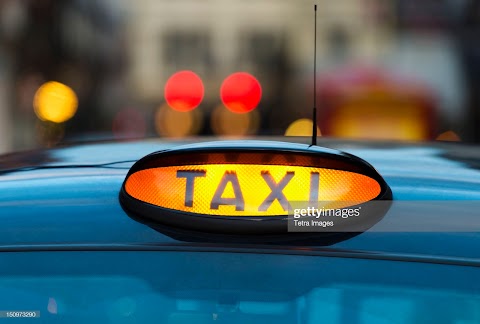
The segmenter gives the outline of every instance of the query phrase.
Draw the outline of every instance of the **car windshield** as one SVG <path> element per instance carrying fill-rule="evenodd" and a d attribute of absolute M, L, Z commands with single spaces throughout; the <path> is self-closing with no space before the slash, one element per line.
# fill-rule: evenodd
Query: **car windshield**
<path fill-rule="evenodd" d="M 79 323 L 321 323 L 440 323 L 476 323 L 480 321 L 479 307 L 480 302 L 478 281 L 469 280 L 477 275 L 477 268 L 465 266 L 374 260 L 333 258 L 313 256 L 236 253 L 139 251 L 133 252 L 70 252 L 4 253 L 0 255 L 2 266 L 0 273 L 0 318 L 21 317 L 20 321 L 26 317 L 36 317 L 46 322 Z M 24 263 L 24 267 L 12 266 Z"/>
<path fill-rule="evenodd" d="M 334 1 L 318 0 L 316 15 L 312 1 L 191 1 L 29 0 L 23 1 L 8 0 L 0 2 L 0 153 L 81 141 L 153 137 L 174 138 L 205 136 L 312 136 L 313 104 L 317 109 L 317 136 L 369 140 L 431 141 L 435 140 L 476 142 L 480 141 L 478 99 L 480 57 L 477 49 L 480 21 L 479 1 L 349 0 Z"/>

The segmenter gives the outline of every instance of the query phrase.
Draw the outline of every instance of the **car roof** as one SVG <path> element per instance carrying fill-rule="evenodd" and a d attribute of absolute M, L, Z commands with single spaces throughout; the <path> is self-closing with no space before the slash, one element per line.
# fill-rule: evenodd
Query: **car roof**
<path fill-rule="evenodd" d="M 115 246 L 202 246 L 202 243 L 190 243 L 180 242 L 130 218 L 121 207 L 118 198 L 119 190 L 128 171 L 135 161 L 150 153 L 184 144 L 214 140 L 202 137 L 202 139 L 166 140 L 156 139 L 121 142 L 87 143 L 44 150 L 37 150 L 0 156 L 0 232 L 0 249 L 16 248 L 29 250 L 36 247 Z M 348 240 L 321 249 L 390 255 L 420 255 L 444 259 L 449 258 L 480 259 L 480 251 L 476 248 L 480 243 L 480 232 L 475 214 L 464 217 L 462 212 L 453 213 L 452 209 L 470 204 L 480 207 L 480 151 L 478 147 L 465 144 L 436 143 L 360 142 L 322 139 L 318 145 L 337 149 L 359 156 L 374 166 L 393 190 L 394 203 L 400 204 L 411 201 L 428 202 L 429 209 L 417 213 L 401 212 L 402 208 L 392 208 L 378 225 L 408 223 L 413 226 L 420 225 L 427 218 L 439 225 L 464 224 L 454 230 L 443 227 L 433 229 L 423 228 L 416 230 L 412 226 L 408 232 L 391 230 L 370 230 Z M 275 140 L 309 143 L 307 138 L 269 138 Z M 260 249 L 258 244 L 252 248 Z"/>

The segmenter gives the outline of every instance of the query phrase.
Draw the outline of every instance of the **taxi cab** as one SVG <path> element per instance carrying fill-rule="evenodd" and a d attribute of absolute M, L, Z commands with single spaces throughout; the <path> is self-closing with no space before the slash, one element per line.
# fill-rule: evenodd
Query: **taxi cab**
<path fill-rule="evenodd" d="M 309 145 L 306 138 L 271 138 L 266 141 L 182 140 L 177 141 L 156 139 L 128 142 L 98 142 L 0 156 L 0 319 L 44 323 L 433 323 L 480 323 L 480 285 L 476 279 L 480 273 L 480 220 L 480 150 L 474 146 L 444 143 L 420 144 L 346 141 L 322 139 L 318 146 Z"/>

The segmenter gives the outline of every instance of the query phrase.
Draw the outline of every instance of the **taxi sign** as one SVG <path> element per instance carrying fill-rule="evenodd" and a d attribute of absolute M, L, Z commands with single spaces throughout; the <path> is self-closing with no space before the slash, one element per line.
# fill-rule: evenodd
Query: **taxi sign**
<path fill-rule="evenodd" d="M 225 234 L 284 234 L 288 231 L 286 223 L 292 212 L 292 205 L 298 202 L 312 203 L 327 202 L 344 207 L 361 204 L 375 200 L 391 199 L 391 191 L 383 179 L 372 166 L 359 158 L 349 154 L 316 146 L 290 143 L 253 141 L 223 141 L 184 146 L 151 154 L 138 161 L 130 170 L 122 186 L 120 200 L 125 209 L 136 216 L 154 223 L 179 229 Z"/>
<path fill-rule="evenodd" d="M 378 196 L 381 190 L 379 183 L 367 176 L 346 171 L 312 167 L 275 165 L 255 164 L 236 164 L 193 165 L 162 167 L 138 171 L 130 176 L 125 185 L 126 192 L 140 200 L 156 206 L 187 212 L 202 214 L 228 216 L 271 216 L 286 215 L 293 201 L 305 201 L 316 202 L 321 198 L 326 201 L 346 200 L 361 203 L 372 200 Z M 167 185 L 169 190 L 162 190 L 161 183 Z"/>

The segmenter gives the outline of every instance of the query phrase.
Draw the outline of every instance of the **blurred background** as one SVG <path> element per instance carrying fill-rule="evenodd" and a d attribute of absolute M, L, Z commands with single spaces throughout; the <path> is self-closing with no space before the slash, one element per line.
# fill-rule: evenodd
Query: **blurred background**
<path fill-rule="evenodd" d="M 153 137 L 219 136 L 310 135 L 312 130 L 314 23 L 313 1 L 273 0 L 252 1 L 224 0 L 0 0 L 0 153 L 80 141 Z M 438 140 L 472 142 L 480 142 L 480 0 L 318 0 L 316 99 L 318 110 L 319 136 L 375 140 L 430 141 Z"/>

